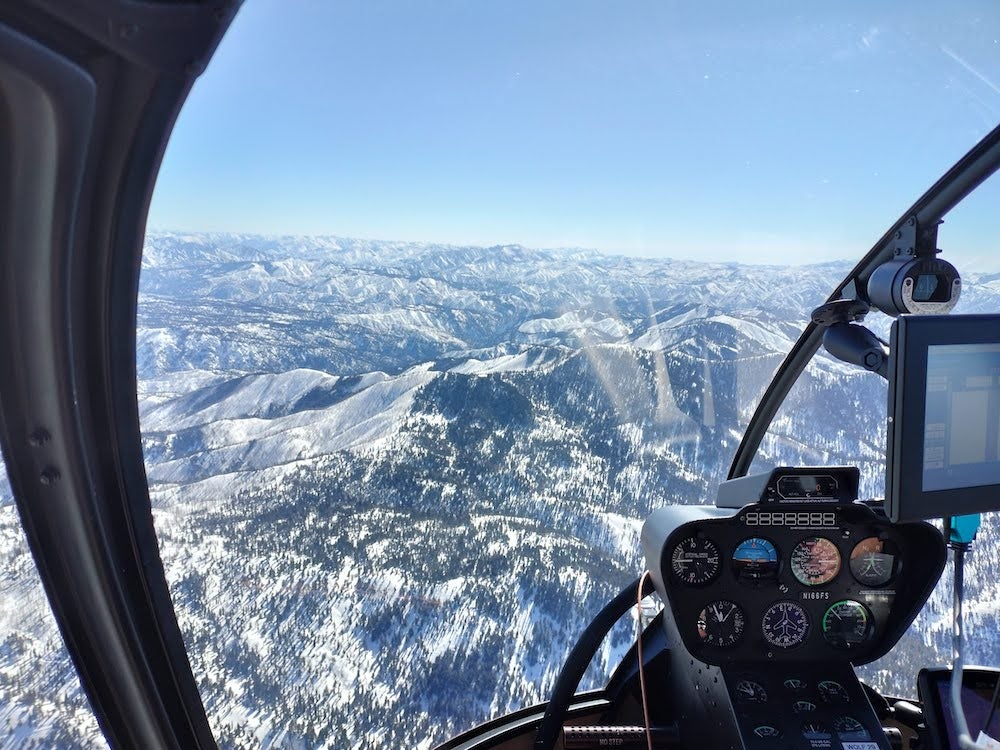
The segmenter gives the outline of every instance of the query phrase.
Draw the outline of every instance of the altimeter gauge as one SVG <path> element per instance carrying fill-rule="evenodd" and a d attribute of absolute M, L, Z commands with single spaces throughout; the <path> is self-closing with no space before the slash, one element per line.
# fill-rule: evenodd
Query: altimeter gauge
<path fill-rule="evenodd" d="M 771 606 L 765 613 L 762 620 L 762 630 L 765 640 L 770 644 L 779 648 L 787 649 L 798 645 L 804 641 L 809 632 L 809 622 L 807 614 L 801 606 L 793 602 L 787 601 L 780 601 Z"/>
<path fill-rule="evenodd" d="M 835 578 L 841 568 L 841 558 L 839 550 L 833 542 L 823 537 L 810 537 L 801 541 L 793 550 L 791 556 L 791 568 L 794 576 L 801 584 L 809 586 L 817 586 L 827 583 Z"/>
<path fill-rule="evenodd" d="M 704 644 L 718 647 L 727 648 L 733 646 L 741 640 L 744 633 L 746 620 L 743 610 L 733 602 L 725 600 L 720 600 L 709 603 L 700 613 L 696 625 L 699 637 Z"/>
<path fill-rule="evenodd" d="M 671 570 L 676 580 L 689 585 L 704 585 L 714 580 L 720 571 L 721 565 L 721 558 L 718 546 L 712 541 L 705 537 L 695 535 L 687 538 L 676 545 L 671 554 Z"/>
<path fill-rule="evenodd" d="M 831 645 L 837 648 L 849 649 L 867 641 L 871 635 L 873 627 L 872 618 L 867 608 L 859 602 L 851 600 L 843 600 L 835 603 L 828 608 L 822 619 L 822 629 L 825 640 Z"/>

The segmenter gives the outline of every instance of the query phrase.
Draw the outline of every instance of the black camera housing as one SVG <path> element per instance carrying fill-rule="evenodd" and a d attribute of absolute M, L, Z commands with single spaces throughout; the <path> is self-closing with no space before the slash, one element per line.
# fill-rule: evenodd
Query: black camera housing
<path fill-rule="evenodd" d="M 945 314 L 951 311 L 957 303 L 961 292 L 961 280 L 957 268 L 939 257 L 916 257 L 909 255 L 886 262 L 875 269 L 868 280 L 867 288 L 869 300 L 873 306 L 893 318 L 903 314 Z"/>

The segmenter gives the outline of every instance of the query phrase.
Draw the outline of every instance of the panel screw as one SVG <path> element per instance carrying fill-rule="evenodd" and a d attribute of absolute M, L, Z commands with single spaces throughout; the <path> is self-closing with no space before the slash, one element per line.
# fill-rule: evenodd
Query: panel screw
<path fill-rule="evenodd" d="M 48 486 L 60 478 L 61 474 L 55 467 L 46 467 L 41 473 L 40 477 L 39 477 L 41 484 Z"/>
<path fill-rule="evenodd" d="M 51 437 L 50 433 L 44 428 L 38 428 L 31 433 L 28 438 L 28 444 L 33 447 L 39 447 L 47 443 Z"/>

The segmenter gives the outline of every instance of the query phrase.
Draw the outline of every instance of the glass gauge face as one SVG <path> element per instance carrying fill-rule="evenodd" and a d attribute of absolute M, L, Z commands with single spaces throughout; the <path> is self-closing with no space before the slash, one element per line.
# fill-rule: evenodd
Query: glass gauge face
<path fill-rule="evenodd" d="M 850 565 L 851 573 L 858 582 L 864 585 L 873 587 L 882 586 L 891 581 L 895 574 L 898 561 L 898 550 L 895 544 L 889 540 L 882 540 L 877 537 L 869 537 L 858 543 L 851 552 Z"/>
<path fill-rule="evenodd" d="M 810 537 L 800 542 L 794 549 L 791 556 L 791 568 L 794 576 L 801 584 L 809 586 L 816 586 L 824 584 L 834 579 L 840 570 L 841 562 L 840 552 L 834 543 L 823 537 Z"/>
<path fill-rule="evenodd" d="M 676 579 L 686 584 L 693 585 L 704 585 L 714 580 L 720 571 L 721 563 L 720 553 L 716 544 L 709 539 L 703 537 L 691 536 L 676 545 L 671 554 L 671 570 Z"/>
<path fill-rule="evenodd" d="M 741 608 L 731 601 L 719 600 L 709 604 L 701 611 L 697 623 L 697 632 L 702 642 L 708 645 L 726 648 L 734 645 L 740 641 L 743 635 L 745 627 L 745 616 Z"/>
<path fill-rule="evenodd" d="M 774 738 L 782 736 L 780 730 L 776 727 L 766 724 L 759 725 L 753 729 L 753 733 L 760 738 Z"/>
<path fill-rule="evenodd" d="M 829 728 L 825 723 L 817 721 L 808 721 L 802 725 L 802 736 L 809 740 L 824 740 L 833 738 Z"/>
<path fill-rule="evenodd" d="M 817 706 L 812 702 L 804 700 L 793 702 L 792 708 L 793 712 L 797 714 L 810 713 L 816 710 Z"/>
<path fill-rule="evenodd" d="M 779 557 L 775 546 L 768 540 L 756 536 L 742 541 L 737 547 L 732 556 L 733 567 L 741 581 L 745 582 L 754 583 L 766 580 L 773 580 L 777 575 L 779 564 Z"/>
<path fill-rule="evenodd" d="M 851 600 L 842 600 L 831 605 L 827 610 L 822 619 L 822 629 L 825 640 L 831 645 L 837 648 L 851 648 L 867 641 L 871 635 L 873 623 L 871 615 L 865 606 L 859 602 Z"/>
<path fill-rule="evenodd" d="M 826 475 L 804 476 L 786 476 L 779 477 L 777 484 L 777 491 L 780 497 L 787 500 L 797 500 L 817 498 L 836 498 L 838 489 L 838 481 L 832 476 Z"/>
<path fill-rule="evenodd" d="M 743 703 L 763 703 L 767 702 L 768 698 L 766 691 L 762 685 L 755 681 L 751 680 L 741 680 L 736 684 L 735 691 L 737 700 Z"/>
<path fill-rule="evenodd" d="M 818 683 L 818 689 L 821 696 L 825 702 L 832 703 L 847 702 L 849 698 L 846 690 L 840 683 L 830 680 L 825 680 Z"/>
<path fill-rule="evenodd" d="M 803 642 L 809 632 L 809 622 L 805 610 L 799 605 L 793 602 L 783 601 L 771 606 L 765 613 L 762 620 L 762 629 L 765 640 L 772 645 L 781 648 L 791 648 Z"/>
<path fill-rule="evenodd" d="M 863 742 L 870 739 L 870 734 L 862 724 L 852 717 L 847 715 L 835 717 L 832 723 L 834 729 L 842 741 L 847 742 Z"/>
<path fill-rule="evenodd" d="M 799 692 L 805 690 L 807 686 L 806 682 L 798 678 L 788 678 L 784 680 L 784 687 L 788 690 L 795 692 Z"/>

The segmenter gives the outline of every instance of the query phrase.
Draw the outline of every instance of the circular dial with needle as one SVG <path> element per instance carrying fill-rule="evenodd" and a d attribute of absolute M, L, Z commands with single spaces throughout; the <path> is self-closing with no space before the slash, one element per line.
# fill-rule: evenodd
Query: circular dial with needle
<path fill-rule="evenodd" d="M 833 723 L 833 727 L 842 741 L 846 743 L 855 742 L 864 742 L 871 739 L 870 733 L 867 730 L 858 720 L 851 716 L 847 715 L 841 715 L 834 718 Z"/>
<path fill-rule="evenodd" d="M 895 575 L 898 558 L 898 549 L 893 542 L 875 537 L 868 537 L 857 544 L 851 552 L 850 563 L 851 573 L 858 582 L 864 585 L 873 587 L 882 586 L 889 582 Z"/>
<path fill-rule="evenodd" d="M 762 629 L 765 640 L 770 644 L 779 648 L 791 648 L 803 642 L 809 632 L 809 623 L 807 614 L 801 606 L 793 602 L 787 601 L 780 601 L 771 606 L 765 613 L 762 620 Z"/>
<path fill-rule="evenodd" d="M 709 603 L 701 612 L 697 621 L 697 632 L 703 644 L 726 648 L 734 645 L 742 639 L 745 627 L 745 616 L 742 609 L 733 602 L 725 600 L 720 600 Z"/>
<path fill-rule="evenodd" d="M 809 537 L 797 544 L 791 555 L 791 569 L 796 579 L 805 586 L 818 586 L 829 582 L 834 579 L 840 570 L 841 562 L 840 552 L 834 543 L 823 537 Z"/>
<path fill-rule="evenodd" d="M 768 699 L 767 693 L 764 687 L 754 680 L 743 679 L 736 683 L 735 692 L 737 700 L 742 703 L 766 703 Z"/>
<path fill-rule="evenodd" d="M 819 694 L 824 701 L 828 703 L 835 703 L 848 702 L 849 696 L 845 688 L 838 682 L 831 680 L 823 680 L 818 683 Z"/>
<path fill-rule="evenodd" d="M 848 649 L 856 646 L 868 640 L 872 631 L 872 619 L 867 608 L 859 602 L 852 600 L 843 600 L 835 603 L 828 608 L 822 619 L 822 629 L 825 640 L 834 647 Z"/>
<path fill-rule="evenodd" d="M 721 558 L 719 550 L 716 544 L 707 538 L 695 535 L 687 538 L 676 545 L 671 554 L 671 570 L 676 579 L 686 584 L 693 585 L 704 585 L 715 579 L 721 569 Z"/>

